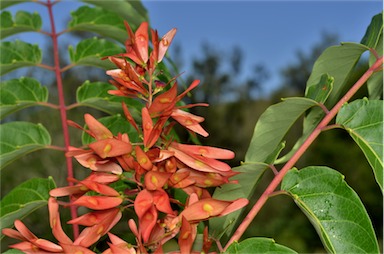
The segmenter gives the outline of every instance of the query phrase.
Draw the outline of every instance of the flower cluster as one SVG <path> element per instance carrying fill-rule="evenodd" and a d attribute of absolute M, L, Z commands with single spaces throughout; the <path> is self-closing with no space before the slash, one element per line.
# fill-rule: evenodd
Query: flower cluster
<path fill-rule="evenodd" d="M 113 95 L 143 100 L 140 119 L 135 119 L 126 104 L 122 104 L 125 117 L 137 132 L 140 142 L 132 142 L 128 134 L 122 132 L 115 134 L 88 113 L 84 117 L 87 128 L 83 128 L 72 122 L 68 123 L 83 130 L 95 140 L 82 148 L 71 147 L 66 155 L 74 158 L 83 166 L 90 169 L 90 175 L 83 180 L 69 179 L 74 185 L 53 189 L 50 193 L 49 205 L 50 223 L 53 234 L 58 241 L 57 244 L 39 238 L 32 234 L 21 221 L 15 221 L 15 229 L 4 229 L 3 234 L 23 241 L 10 247 L 29 253 L 93 253 L 90 247 L 106 234 L 110 238 L 109 248 L 102 253 L 164 253 L 163 245 L 171 239 L 177 239 L 179 247 L 172 253 L 190 253 L 198 232 L 197 227 L 199 223 L 214 217 L 223 216 L 247 205 L 247 199 L 239 199 L 232 201 L 223 201 L 212 198 L 209 189 L 231 182 L 230 178 L 236 174 L 228 165 L 220 160 L 234 158 L 234 153 L 228 150 L 212 147 L 179 143 L 171 131 L 175 124 L 180 124 L 190 132 L 205 136 L 209 135 L 200 124 L 205 119 L 190 113 L 184 109 L 196 106 L 207 106 L 207 103 L 184 105 L 179 101 L 200 83 L 197 79 L 183 92 L 178 95 L 178 86 L 175 78 L 169 81 L 161 80 L 158 65 L 162 60 L 177 30 L 172 29 L 160 39 L 156 31 L 151 29 L 151 51 L 149 47 L 148 23 L 144 22 L 134 33 L 126 22 L 129 39 L 125 42 L 126 53 L 108 57 L 118 68 L 107 72 L 112 78 L 111 83 L 117 88 L 108 92 Z M 67 222 L 71 224 L 77 224 L 84 227 L 79 236 L 73 241 L 65 234 L 61 226 L 59 211 L 59 204 L 87 208 L 88 212 Z M 136 243 L 128 243 L 109 231 L 123 218 L 123 213 L 130 209 L 137 215 L 127 219 L 127 230 L 130 230 L 136 239 Z M 209 253 L 212 242 L 206 227 L 203 232 L 203 246 L 198 252 Z M 68 202 L 58 200 L 65 196 L 70 197 Z M 184 200 L 178 199 L 175 194 L 184 195 Z"/>

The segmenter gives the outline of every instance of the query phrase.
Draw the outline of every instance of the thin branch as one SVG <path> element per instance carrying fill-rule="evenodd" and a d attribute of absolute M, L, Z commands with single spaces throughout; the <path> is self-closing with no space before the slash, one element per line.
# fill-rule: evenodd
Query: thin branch
<path fill-rule="evenodd" d="M 36 64 L 37 67 L 43 68 L 51 71 L 55 71 L 55 67 L 44 64 Z"/>
<path fill-rule="evenodd" d="M 69 151 L 70 143 L 69 133 L 68 129 L 67 120 L 66 109 L 62 79 L 60 68 L 59 51 L 58 43 L 55 25 L 52 9 L 53 4 L 57 3 L 57 1 L 51 3 L 51 0 L 47 0 L 46 6 L 48 7 L 49 18 L 51 26 L 51 36 L 53 43 L 53 52 L 55 72 L 58 92 L 61 121 L 63 132 L 65 147 L 65 151 Z M 66 156 L 67 174 L 68 178 L 73 178 L 73 170 L 72 159 Z M 73 232 L 75 240 L 79 235 L 79 228 L 77 224 L 73 224 Z M 77 211 L 75 206 L 71 206 L 71 215 L 72 219 L 77 218 Z M 74 184 L 71 182 L 67 183 L 71 186 Z"/>
<path fill-rule="evenodd" d="M 271 182 L 255 204 L 249 212 L 225 246 L 224 250 L 226 250 L 233 242 L 238 241 L 255 217 L 261 209 L 269 197 L 274 191 L 281 182 L 286 173 L 291 169 L 317 137 L 321 132 L 337 114 L 344 103 L 351 99 L 354 94 L 361 88 L 372 74 L 376 71 L 382 68 L 383 62 L 383 56 L 374 63 L 338 102 L 323 119 L 318 125 L 315 129 L 308 137 L 291 158 L 283 167 Z"/>

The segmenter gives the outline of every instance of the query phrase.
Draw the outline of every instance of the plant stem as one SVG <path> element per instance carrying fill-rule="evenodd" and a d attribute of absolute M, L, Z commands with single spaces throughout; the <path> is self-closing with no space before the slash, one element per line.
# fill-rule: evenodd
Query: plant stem
<path fill-rule="evenodd" d="M 277 187 L 280 183 L 287 172 L 291 169 L 317 137 L 321 132 L 337 114 L 344 103 L 351 99 L 354 94 L 361 88 L 372 74 L 376 71 L 381 70 L 383 63 L 383 57 L 382 57 L 377 59 L 377 60 L 360 78 L 342 98 L 338 102 L 329 112 L 318 125 L 312 133 L 308 137 L 291 158 L 283 167 L 271 182 L 255 204 L 249 212 L 225 246 L 224 250 L 226 250 L 233 242 L 238 241 L 253 220 L 267 200 Z"/>
<path fill-rule="evenodd" d="M 65 101 L 63 88 L 62 79 L 60 68 L 59 54 L 58 41 L 57 39 L 58 35 L 56 32 L 54 20 L 53 16 L 52 7 L 55 2 L 51 4 L 51 0 L 47 0 L 47 4 L 46 5 L 49 13 L 49 17 L 51 26 L 51 36 L 53 44 L 54 68 L 57 84 L 58 93 L 59 101 L 59 108 L 61 117 L 61 121 L 64 139 L 65 147 L 65 151 L 69 151 L 70 141 L 67 120 Z M 66 160 L 67 174 L 68 178 L 73 178 L 73 170 L 72 159 L 66 156 Z M 77 212 L 76 207 L 72 206 L 70 207 L 72 220 L 77 217 Z M 79 229 L 78 225 L 74 224 L 73 229 L 74 238 L 76 239 L 79 234 Z M 71 186 L 73 185 L 72 181 L 67 183 Z"/>

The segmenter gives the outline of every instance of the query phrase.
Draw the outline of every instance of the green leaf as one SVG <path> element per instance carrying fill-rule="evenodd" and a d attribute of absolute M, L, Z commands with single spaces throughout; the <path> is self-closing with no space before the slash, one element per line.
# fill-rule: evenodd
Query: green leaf
<path fill-rule="evenodd" d="M 110 11 L 118 15 L 124 19 L 122 20 L 127 20 L 133 29 L 137 28 L 141 23 L 148 20 L 148 15 L 146 10 L 141 1 L 119 0 L 114 0 L 114 4 L 110 4 L 110 0 L 84 0 L 82 1 L 91 4 L 96 5 L 102 8 L 102 9 Z"/>
<path fill-rule="evenodd" d="M 0 119 L 2 119 L 6 116 L 21 109 L 36 105 L 40 102 L 47 102 L 48 98 L 48 89 L 40 84 L 37 80 L 30 78 L 26 77 L 22 77 L 18 79 L 14 79 L 6 81 L 0 83 L 0 87 L 1 91 L 0 96 Z"/>
<path fill-rule="evenodd" d="M 102 123 L 105 127 L 106 126 L 116 137 L 118 133 L 123 133 L 121 134 L 127 133 L 131 142 L 140 142 L 140 139 L 136 131 L 125 118 L 120 115 L 116 115 L 112 116 L 104 117 L 97 120 Z M 83 144 L 85 145 L 95 141 L 92 137 L 85 133 L 83 133 L 82 140 Z"/>
<path fill-rule="evenodd" d="M 11 35 L 23 32 L 32 31 L 39 31 L 42 25 L 42 21 L 40 15 L 36 12 L 30 13 L 23 11 L 18 11 L 15 16 L 15 20 L 13 20 L 10 12 L 5 11 L 1 13 L 0 32 L 0 38 L 3 39 Z"/>
<path fill-rule="evenodd" d="M 78 43 L 75 51 L 72 46 L 69 47 L 69 51 L 70 59 L 73 64 L 80 65 L 96 66 L 105 69 L 110 69 L 117 67 L 107 59 L 103 60 L 101 58 L 105 56 L 110 56 L 124 52 L 122 48 L 111 42 L 104 39 L 99 39 L 95 37 L 93 38 L 86 39 Z"/>
<path fill-rule="evenodd" d="M 382 98 L 383 92 L 383 71 L 379 71 L 374 73 L 373 74 L 367 81 L 367 85 L 369 97 L 371 99 L 378 99 Z M 383 56 L 383 33 L 382 33 L 379 38 L 379 42 L 375 48 L 374 49 L 377 53 L 379 56 Z M 375 55 L 371 52 L 370 51 L 369 63 L 369 67 L 371 67 L 376 61 L 377 60 Z"/>
<path fill-rule="evenodd" d="M 350 188 L 344 180 L 344 176 L 331 168 L 318 166 L 312 166 L 300 170 L 294 169 L 289 171 L 282 181 L 281 189 L 287 191 L 292 197 L 296 203 L 309 219 L 317 231 L 327 251 L 331 253 L 379 253 L 378 243 L 371 222 L 362 202 L 352 188 Z"/>
<path fill-rule="evenodd" d="M 29 66 L 33 66 L 37 64 L 41 63 L 42 58 L 42 54 L 40 49 L 39 49 L 38 45 L 34 45 L 17 40 L 13 42 L 2 42 L 0 48 L 1 53 L 0 56 L 0 75 L 3 75 L 15 69 L 24 67 Z"/>
<path fill-rule="evenodd" d="M 253 237 L 244 240 L 240 242 L 235 242 L 229 246 L 229 248 L 224 252 L 227 254 L 232 254 L 253 253 L 268 253 L 272 254 L 279 253 L 298 253 L 285 246 L 277 244 L 273 239 L 258 237 Z"/>
<path fill-rule="evenodd" d="M 333 107 L 343 95 L 346 90 L 352 85 L 349 81 L 350 75 L 353 74 L 353 71 L 360 57 L 368 48 L 364 45 L 352 43 L 344 43 L 339 46 L 332 46 L 326 49 L 315 62 L 312 72 L 307 82 L 306 94 L 308 94 L 308 89 L 314 85 L 318 84 L 324 74 L 327 74 L 334 78 L 333 87 L 332 91 L 329 95 L 324 105 L 329 109 Z M 283 157 L 278 160 L 278 163 L 282 163 L 290 159 L 291 157 L 323 118 L 325 114 L 322 108 L 315 108 L 311 109 L 304 119 L 303 128 L 303 136 L 297 141 L 292 150 Z"/>
<path fill-rule="evenodd" d="M 0 0 L 0 9 L 3 9 L 9 7 L 9 6 L 14 5 L 20 3 L 26 2 L 30 2 L 33 0 L 11 0 L 13 1 L 7 0 Z"/>
<path fill-rule="evenodd" d="M 2 253 L 5 254 L 23 254 L 25 253 L 21 251 L 16 249 L 10 249 Z"/>
<path fill-rule="evenodd" d="M 28 153 L 41 149 L 45 148 L 51 144 L 51 139 L 49 134 L 45 127 L 40 124 L 35 124 L 27 122 L 8 122 L 10 123 L 1 124 L 0 129 L 0 134 L 1 138 L 0 145 L 0 161 L 1 169 L 7 165 L 12 161 L 17 159 L 23 156 Z"/>
<path fill-rule="evenodd" d="M 40 178 L 34 178 L 30 179 L 11 190 L 9 193 L 4 196 L 0 203 L 1 225 L 1 229 L 8 227 L 13 227 L 13 224 L 16 219 L 21 219 L 25 217 L 37 209 L 46 205 L 50 196 L 49 195 L 49 191 L 56 187 L 55 183 L 51 177 L 46 179 Z"/>
<path fill-rule="evenodd" d="M 266 158 L 278 147 L 285 135 L 294 123 L 305 111 L 314 106 L 319 105 L 316 101 L 306 98 L 287 98 L 281 102 L 271 106 L 262 114 L 256 124 L 251 142 L 245 157 L 245 162 L 265 162 Z"/>
<path fill-rule="evenodd" d="M 76 30 L 89 31 L 97 33 L 103 36 L 115 39 L 123 44 L 128 37 L 125 27 L 123 18 L 119 16 L 115 13 L 99 7 L 92 8 L 88 6 L 82 6 L 75 11 L 71 13 L 72 19 L 68 25 L 69 30 Z"/>
<path fill-rule="evenodd" d="M 381 13 L 374 16 L 370 24 L 367 29 L 365 34 L 362 40 L 361 39 L 361 44 L 363 44 L 370 48 L 375 50 L 379 56 L 383 56 L 383 20 L 382 13 Z M 380 99 L 383 93 L 383 72 L 381 71 L 373 74 L 367 82 L 368 92 L 370 99 Z M 369 66 L 372 66 L 376 60 L 376 56 L 370 51 Z"/>
<path fill-rule="evenodd" d="M 213 198 L 221 200 L 233 200 L 239 198 L 250 198 L 254 191 L 261 177 L 265 171 L 268 166 L 263 163 L 245 163 L 240 166 L 232 169 L 235 171 L 241 173 L 232 177 L 231 176 L 231 180 L 238 181 L 238 183 L 230 183 L 223 185 L 219 188 L 216 188 L 214 193 Z M 232 231 L 239 220 L 243 218 L 240 214 L 241 214 L 242 210 L 238 210 L 227 215 L 227 216 L 209 219 L 209 223 L 210 227 L 215 228 L 216 233 L 222 234 L 223 241 L 227 241 L 232 234 Z"/>
<path fill-rule="evenodd" d="M 77 90 L 77 101 L 80 105 L 85 106 L 91 107 L 105 112 L 112 115 L 119 113 L 123 114 L 122 107 L 122 100 L 127 105 L 132 115 L 135 117 L 139 116 L 141 113 L 141 108 L 143 104 L 136 100 L 129 98 L 122 97 L 110 95 L 107 91 L 117 89 L 112 85 L 108 83 L 100 82 L 93 82 L 85 81 Z"/>
<path fill-rule="evenodd" d="M 334 79 L 330 76 L 327 74 L 323 74 L 320 78 L 319 82 L 316 84 L 309 86 L 307 90 L 307 94 L 304 96 L 306 97 L 314 100 L 320 103 L 324 104 L 328 97 L 332 91 Z"/>
<path fill-rule="evenodd" d="M 383 20 L 382 13 L 379 13 L 372 18 L 370 25 L 369 25 L 363 38 L 360 43 L 365 45 L 369 48 L 376 48 L 377 44 L 379 43 L 379 39 L 383 32 Z"/>
<path fill-rule="evenodd" d="M 342 125 L 348 132 L 363 152 L 373 170 L 377 182 L 383 191 L 383 100 L 376 100 L 360 99 L 344 105 L 339 112 L 336 119 L 336 123 Z"/>

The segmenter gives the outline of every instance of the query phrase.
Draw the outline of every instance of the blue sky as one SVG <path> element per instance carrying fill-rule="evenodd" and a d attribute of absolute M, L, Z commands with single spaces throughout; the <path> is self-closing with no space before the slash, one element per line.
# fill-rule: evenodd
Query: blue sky
<path fill-rule="evenodd" d="M 192 72 L 186 63 L 191 63 L 194 57 L 202 57 L 200 53 L 202 42 L 207 42 L 218 50 L 228 53 L 235 45 L 241 47 L 244 53 L 244 70 L 243 77 L 247 77 L 253 65 L 259 63 L 264 64 L 270 73 L 270 78 L 265 85 L 269 90 L 276 88 L 281 83 L 279 73 L 282 68 L 296 60 L 296 51 L 300 49 L 305 52 L 309 52 L 312 46 L 321 40 L 321 32 L 338 33 L 340 41 L 346 41 L 359 42 L 373 16 L 382 10 L 382 1 L 376 1 L 287 1 L 166 1 L 162 0 L 152 1 L 143 0 L 143 4 L 147 8 L 152 26 L 162 35 L 175 26 L 178 30 L 174 42 L 182 46 L 185 65 L 180 71 Z M 58 31 L 64 29 L 63 23 L 68 20 L 68 12 L 77 8 L 84 3 L 73 1 L 65 0 L 54 7 L 55 18 L 59 27 Z M 28 3 L 13 6 L 7 10 L 26 9 L 39 12 L 46 15 L 46 9 L 36 4 Z M 33 42 L 38 42 L 44 36 L 34 34 L 28 38 Z M 48 26 L 44 24 L 43 29 L 49 30 Z M 23 34 L 15 37 L 23 38 Z"/>
<path fill-rule="evenodd" d="M 265 64 L 271 75 L 270 79 L 266 82 L 265 87 L 275 88 L 281 83 L 279 74 L 280 69 L 296 60 L 295 54 L 298 49 L 309 52 L 312 46 L 321 40 L 321 32 L 338 33 L 340 41 L 346 41 L 359 42 L 363 36 L 372 16 L 382 11 L 382 1 L 376 1 L 143 1 L 149 12 L 151 24 L 163 34 L 173 27 L 179 28 L 174 42 L 180 43 L 184 51 L 184 59 L 191 59 L 200 55 L 201 43 L 205 41 L 226 52 L 236 45 L 241 47 L 245 54 L 244 77 L 251 70 L 251 66 L 257 63 Z M 189 67 L 185 67 L 187 72 Z"/>

